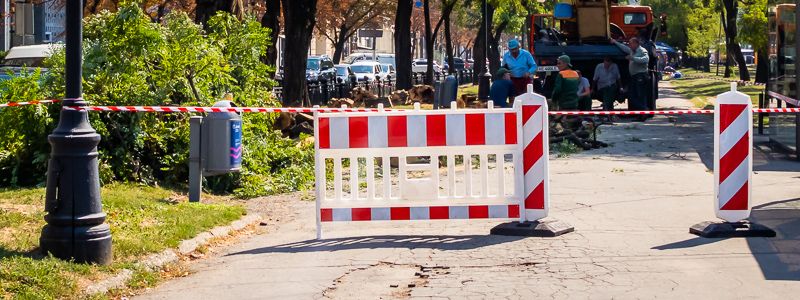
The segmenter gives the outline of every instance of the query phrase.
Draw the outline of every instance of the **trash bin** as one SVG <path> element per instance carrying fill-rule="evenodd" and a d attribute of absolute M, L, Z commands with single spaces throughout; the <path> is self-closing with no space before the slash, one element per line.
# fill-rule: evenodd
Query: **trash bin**
<path fill-rule="evenodd" d="M 238 113 L 230 112 L 213 112 L 208 114 L 203 120 L 202 125 L 202 154 L 204 163 L 203 170 L 203 176 L 211 176 L 240 171 L 243 151 L 242 128 L 242 121 L 241 117 Z M 236 107 L 231 101 L 226 100 L 216 102 L 212 107 Z"/>

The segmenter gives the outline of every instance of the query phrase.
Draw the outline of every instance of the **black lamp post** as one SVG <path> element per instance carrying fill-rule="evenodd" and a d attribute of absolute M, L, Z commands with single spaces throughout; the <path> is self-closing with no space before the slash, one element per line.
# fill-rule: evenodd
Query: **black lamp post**
<path fill-rule="evenodd" d="M 478 98 L 485 101 L 489 99 L 490 82 L 491 76 L 489 69 L 489 65 L 484 62 L 484 73 L 479 75 L 479 89 Z M 489 24 L 488 7 L 487 0 L 483 0 L 484 20 L 484 59 L 488 60 L 488 49 L 489 45 L 488 41 L 490 34 L 489 30 L 490 28 Z"/>
<path fill-rule="evenodd" d="M 97 146 L 101 138 L 89 124 L 87 111 L 61 109 L 58 126 L 48 138 L 52 148 L 48 168 L 45 210 L 47 214 L 44 220 L 48 223 L 43 228 L 40 239 L 40 247 L 45 254 L 49 253 L 56 257 L 82 263 L 110 264 L 112 260 L 110 226 L 104 223 L 106 215 L 102 210 L 98 169 L 98 157 Z M 63 106 L 85 106 L 82 96 L 82 0 L 68 0 L 66 6 L 66 92 Z"/>

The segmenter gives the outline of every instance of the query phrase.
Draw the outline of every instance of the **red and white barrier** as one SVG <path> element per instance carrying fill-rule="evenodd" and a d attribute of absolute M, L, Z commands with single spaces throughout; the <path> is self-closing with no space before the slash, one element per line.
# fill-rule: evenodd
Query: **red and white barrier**
<path fill-rule="evenodd" d="M 315 113 L 317 222 L 317 237 L 321 236 L 322 222 L 408 220 L 521 218 L 521 207 L 525 206 L 525 216 L 520 220 L 536 220 L 546 216 L 549 204 L 546 199 L 547 191 L 547 107 L 543 97 L 530 93 L 516 99 L 513 109 L 470 109 L 430 110 L 392 111 L 354 113 Z M 349 191 L 344 190 L 343 160 L 349 162 Z M 333 179 L 330 186 L 325 174 L 327 166 L 333 166 Z M 392 161 L 397 160 L 397 179 L 392 179 Z M 456 159 L 463 160 L 463 169 L 456 171 Z M 446 168 L 440 168 L 441 159 L 446 159 Z M 415 172 L 424 176 L 414 177 L 408 175 Z M 422 157 L 422 162 L 408 162 Z M 472 165 L 477 158 L 477 169 Z M 513 187 L 507 186 L 507 182 L 513 182 Z M 366 185 L 363 192 L 361 181 Z"/>
<path fill-rule="evenodd" d="M 528 85 L 528 93 L 522 95 L 516 99 L 515 104 L 521 104 L 521 118 L 524 179 L 524 206 L 525 212 L 523 221 L 534 221 L 546 217 L 549 209 L 549 134 L 548 109 L 546 97 L 533 93 L 532 85 Z"/>
<path fill-rule="evenodd" d="M 715 208 L 716 216 L 728 222 L 737 222 L 748 218 L 750 214 L 751 203 L 752 145 L 753 111 L 750 97 L 745 94 L 736 91 L 736 83 L 731 83 L 732 90 L 718 96 L 715 111 L 714 173 L 715 181 Z"/>

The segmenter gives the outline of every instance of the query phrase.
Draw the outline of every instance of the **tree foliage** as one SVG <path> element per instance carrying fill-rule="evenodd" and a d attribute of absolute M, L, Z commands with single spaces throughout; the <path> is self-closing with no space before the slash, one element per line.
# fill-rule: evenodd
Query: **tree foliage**
<path fill-rule="evenodd" d="M 241 21 L 227 13 L 218 13 L 208 21 L 208 32 L 183 12 L 173 12 L 165 16 L 163 24 L 153 22 L 138 5 L 127 4 L 114 13 L 102 12 L 85 19 L 84 60 L 84 98 L 96 105 L 210 105 L 227 93 L 233 93 L 238 106 L 274 106 L 278 104 L 271 96 L 272 81 L 266 76 L 272 68 L 262 63 L 261 59 L 269 44 L 269 30 L 262 27 L 254 17 L 248 17 Z M 184 185 L 188 176 L 188 114 L 120 113 L 90 113 L 91 124 L 103 138 L 99 146 L 101 178 L 102 182 L 129 181 L 151 184 Z M 272 127 L 272 117 L 264 114 L 245 114 L 243 136 L 245 143 L 242 173 L 208 178 L 210 189 L 221 192 L 235 192 L 242 196 L 254 196 L 288 191 L 306 187 L 313 183 L 313 146 L 282 138 Z M 13 138 L 2 138 L 3 150 L 0 154 L 0 174 L 0 178 L 13 178 L 1 185 L 26 185 L 42 183 L 48 149 L 46 138 L 58 116 L 56 109 L 33 106 L 22 110 L 0 111 L 11 116 L 0 118 L 0 131 Z M 45 76 L 33 73 L 0 83 L 0 92 L 4 100 L 55 98 L 63 97 L 65 58 L 62 50 L 46 62 L 50 72 Z M 34 166 L 34 178 L 22 184 L 17 170 L 28 165 Z M 27 118 L 25 124 L 38 124 L 29 128 L 19 128 L 9 121 L 14 117 Z M 18 149 L 31 153 L 28 157 Z"/>

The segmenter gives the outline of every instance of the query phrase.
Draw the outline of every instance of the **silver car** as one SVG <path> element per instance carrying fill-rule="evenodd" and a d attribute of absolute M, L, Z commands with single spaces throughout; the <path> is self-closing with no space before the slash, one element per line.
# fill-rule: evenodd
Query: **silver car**
<path fill-rule="evenodd" d="M 352 83 L 352 82 L 355 78 L 355 74 L 350 67 L 350 65 L 344 64 L 338 64 L 340 65 L 335 65 L 337 81 L 336 79 L 337 84 L 338 83 L 348 83 L 346 84 Z"/>

